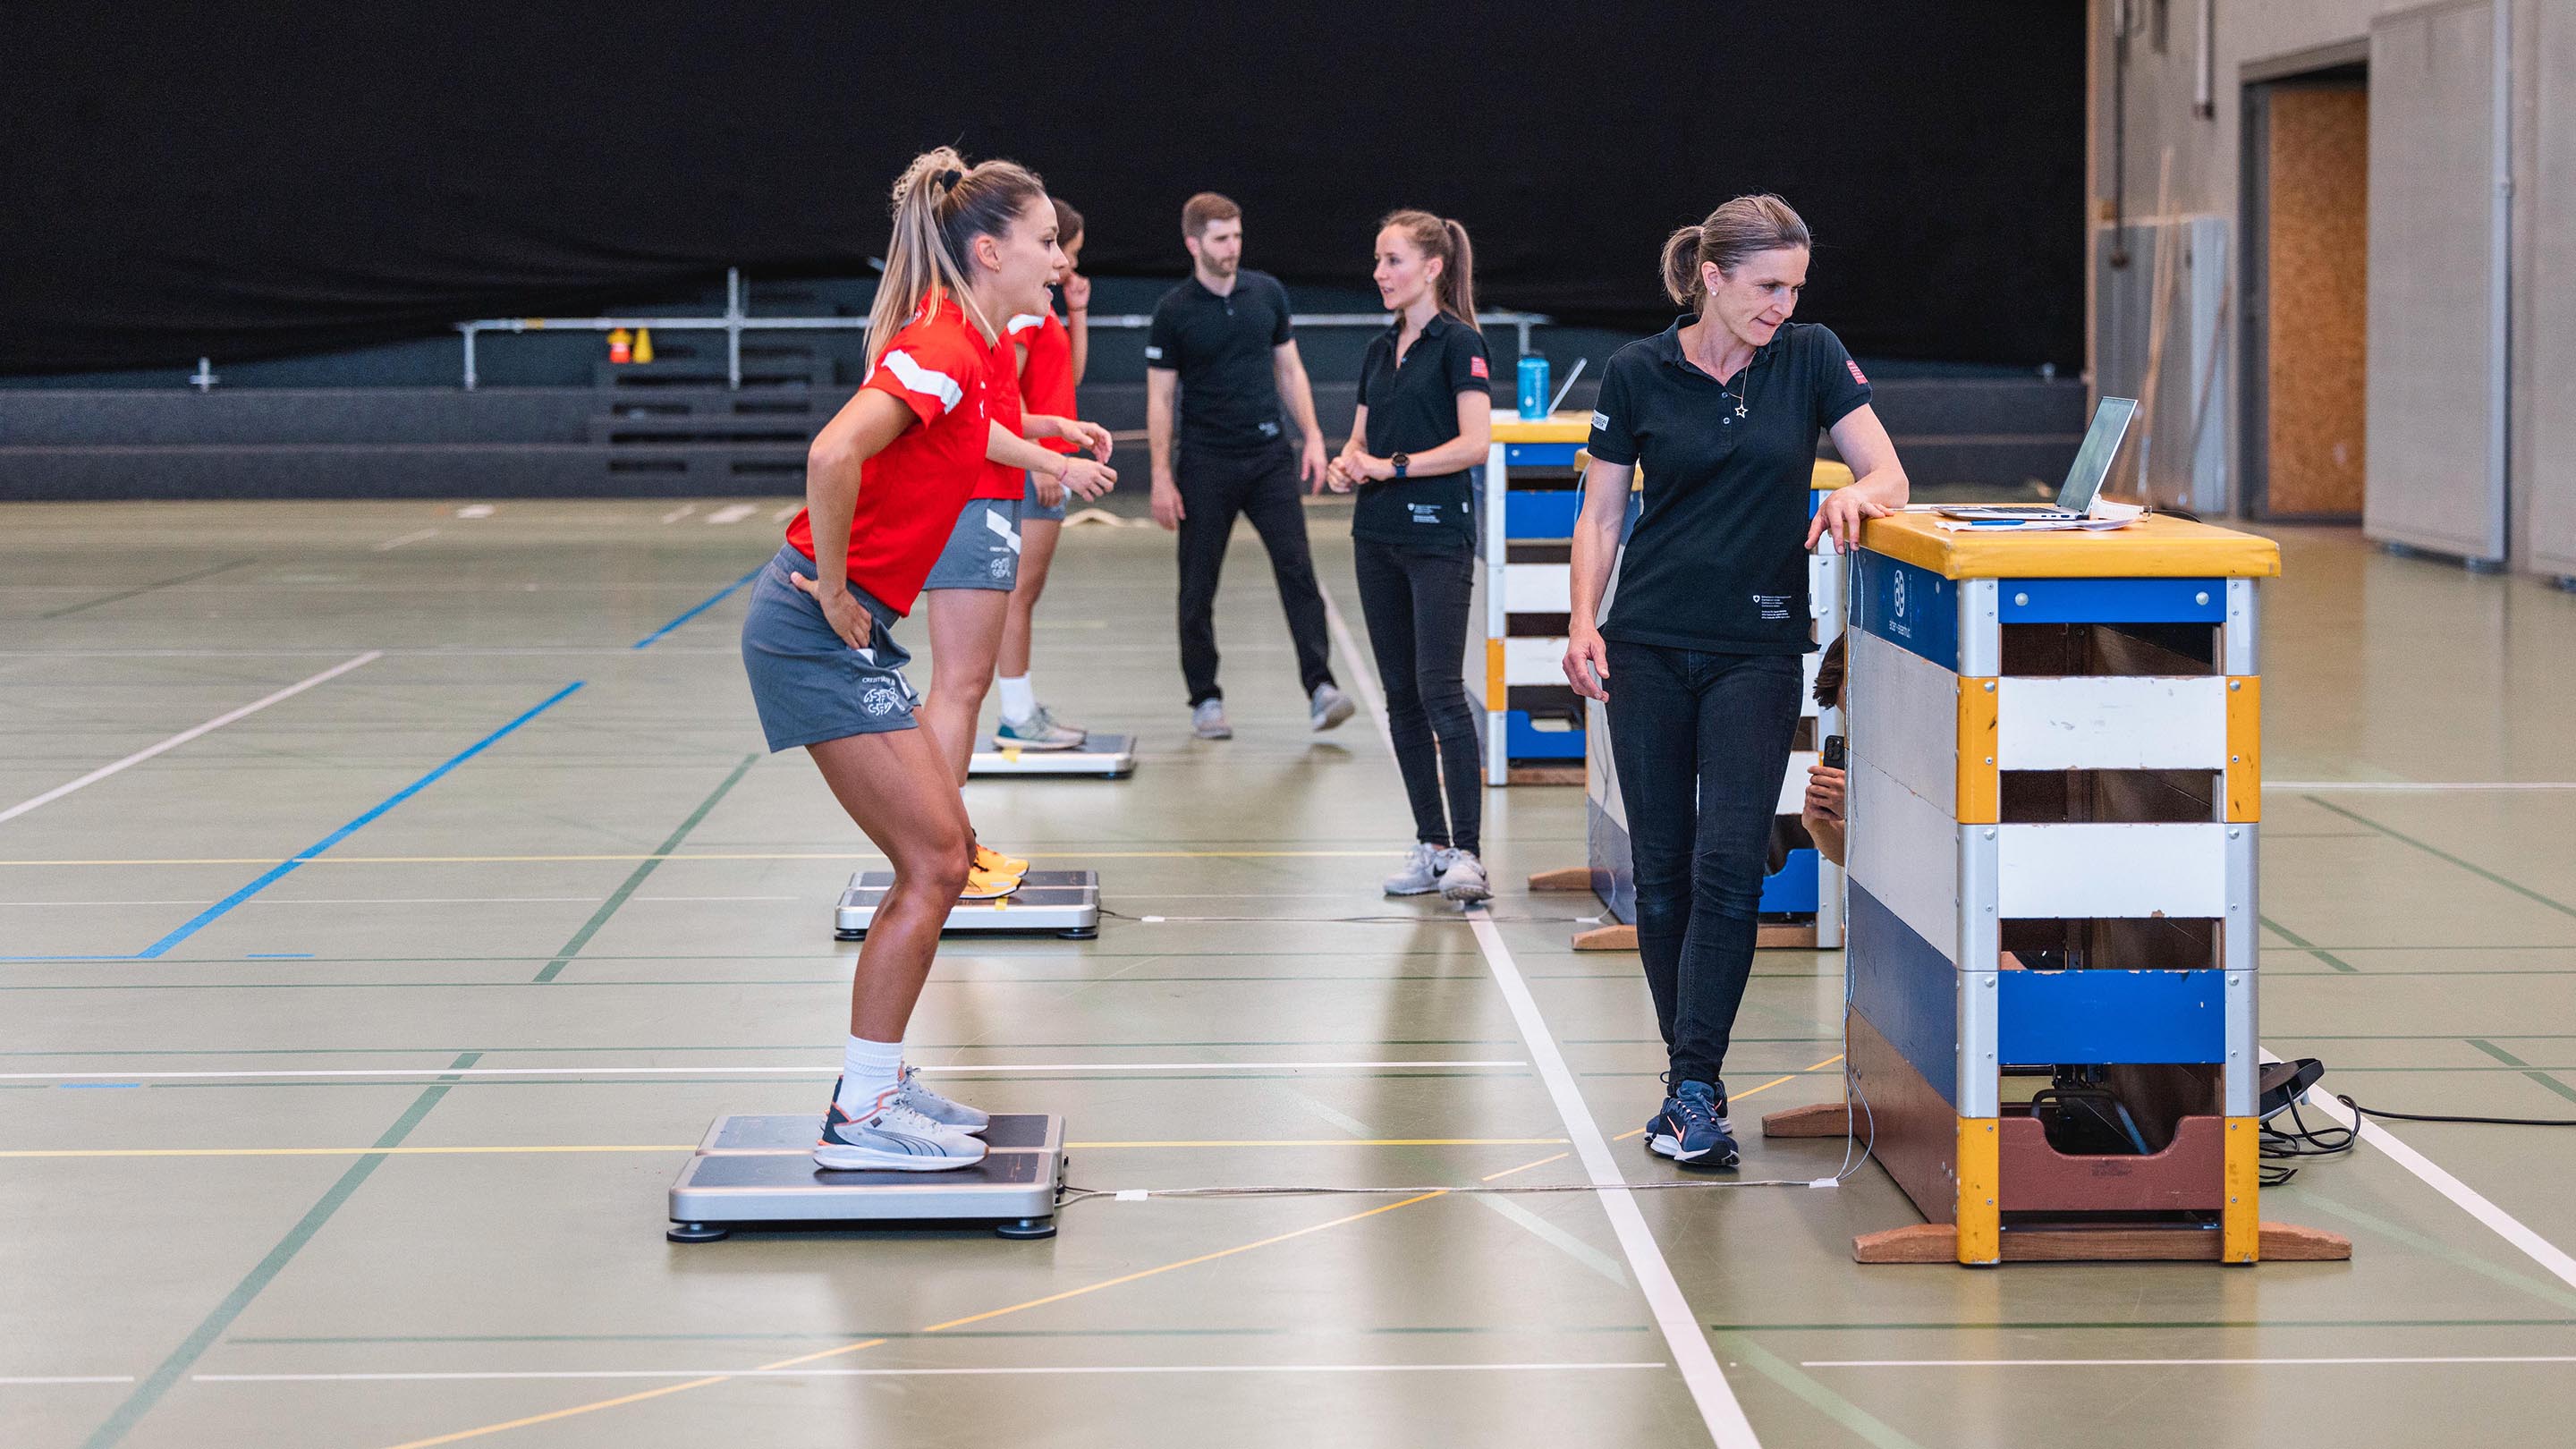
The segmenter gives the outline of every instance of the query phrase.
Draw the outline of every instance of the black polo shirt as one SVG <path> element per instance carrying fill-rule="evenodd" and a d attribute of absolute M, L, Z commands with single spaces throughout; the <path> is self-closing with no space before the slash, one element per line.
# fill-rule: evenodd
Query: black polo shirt
<path fill-rule="evenodd" d="M 1400 361 L 1397 352 L 1401 318 L 1371 342 L 1361 369 L 1358 400 L 1367 410 L 1365 448 L 1374 457 L 1421 453 L 1459 438 L 1457 395 L 1469 392 L 1490 395 L 1490 368 L 1482 337 L 1475 328 L 1436 311 Z M 1474 543 L 1471 474 L 1466 470 L 1427 475 L 1409 471 L 1407 478 L 1359 484 L 1352 531 L 1357 538 L 1444 551 L 1470 551 Z"/>
<path fill-rule="evenodd" d="M 1870 401 L 1870 385 L 1835 334 L 1822 325 L 1787 323 L 1736 377 L 1722 385 L 1685 357 L 1677 335 L 1687 316 L 1662 333 L 1622 347 L 1606 367 L 1589 443 L 1593 458 L 1642 468 L 1643 510 L 1627 544 L 1610 617 L 1600 626 L 1605 639 L 1732 654 L 1799 654 L 1813 649 L 1804 540 L 1819 432 Z"/>
<path fill-rule="evenodd" d="M 1281 284 L 1267 273 L 1242 269 L 1231 292 L 1221 297 L 1204 286 L 1195 274 L 1164 295 L 1154 309 L 1146 354 L 1148 367 L 1176 370 L 1180 384 L 1178 442 L 1183 447 L 1242 454 L 1276 446 L 1287 436 L 1273 368 L 1275 348 L 1292 340 L 1288 298 Z"/>

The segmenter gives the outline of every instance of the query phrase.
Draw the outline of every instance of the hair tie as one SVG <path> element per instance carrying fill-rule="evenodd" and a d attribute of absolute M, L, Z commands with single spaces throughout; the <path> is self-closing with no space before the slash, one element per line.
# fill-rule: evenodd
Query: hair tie
<path fill-rule="evenodd" d="M 960 169 L 948 168 L 939 172 L 934 179 L 939 186 L 945 189 L 953 189 L 961 183 L 964 177 Z"/>

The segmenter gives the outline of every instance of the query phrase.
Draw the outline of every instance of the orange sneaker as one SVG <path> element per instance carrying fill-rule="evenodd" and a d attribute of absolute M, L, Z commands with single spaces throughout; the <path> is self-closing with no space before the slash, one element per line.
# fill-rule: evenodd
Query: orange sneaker
<path fill-rule="evenodd" d="M 984 901 L 998 899 L 1015 893 L 1021 886 L 1021 876 L 976 869 L 971 871 L 958 899 L 968 901 Z"/>
<path fill-rule="evenodd" d="M 1030 867 L 1027 860 L 1006 856 L 979 842 L 975 848 L 973 869 L 978 872 L 1017 877 L 1025 875 Z"/>

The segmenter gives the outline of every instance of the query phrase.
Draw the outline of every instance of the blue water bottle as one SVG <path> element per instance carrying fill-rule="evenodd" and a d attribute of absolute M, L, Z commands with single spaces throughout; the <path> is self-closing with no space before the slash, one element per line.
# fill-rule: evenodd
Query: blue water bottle
<path fill-rule="evenodd" d="M 1543 355 L 1523 355 L 1518 362 L 1518 413 L 1523 420 L 1535 421 L 1544 419 L 1548 414 L 1551 397 L 1551 371 L 1549 362 Z"/>

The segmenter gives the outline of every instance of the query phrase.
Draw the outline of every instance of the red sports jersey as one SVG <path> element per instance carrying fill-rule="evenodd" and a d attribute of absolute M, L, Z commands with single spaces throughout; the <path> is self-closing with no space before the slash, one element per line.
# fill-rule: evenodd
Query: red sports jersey
<path fill-rule="evenodd" d="M 1071 418 L 1077 416 L 1076 385 L 1072 368 L 1072 344 L 1066 325 L 1051 310 L 1041 314 L 1024 314 L 1011 320 L 1009 328 L 1013 341 L 1028 352 L 1017 379 L 1021 396 L 1027 412 Z M 1040 446 L 1063 455 L 1078 452 L 1077 445 L 1060 438 L 1041 441 Z"/>
<path fill-rule="evenodd" d="M 907 614 L 975 488 L 985 478 L 990 414 L 988 379 L 992 351 L 952 297 L 934 314 L 919 313 L 890 340 L 864 385 L 904 402 L 918 420 L 864 465 L 846 554 L 848 580 L 900 614 Z M 818 557 L 808 512 L 800 510 L 787 528 L 786 540 L 810 557 Z"/>
<path fill-rule="evenodd" d="M 1016 355 L 1007 327 L 1000 332 L 986 356 L 988 404 L 992 418 L 1008 436 L 1019 437 L 1024 412 L 1018 385 Z M 1019 501 L 1025 494 L 1025 474 L 1022 469 L 988 461 L 971 495 L 975 499 Z"/>

